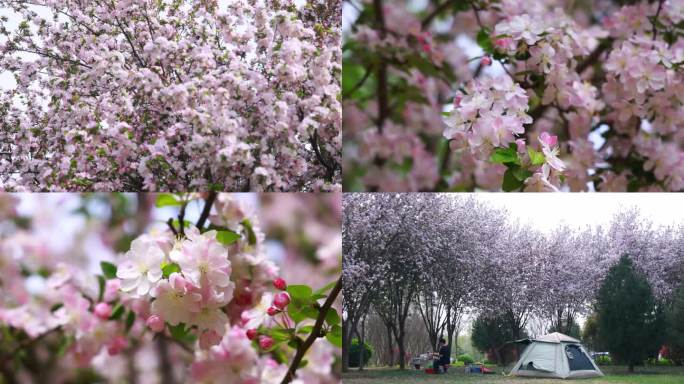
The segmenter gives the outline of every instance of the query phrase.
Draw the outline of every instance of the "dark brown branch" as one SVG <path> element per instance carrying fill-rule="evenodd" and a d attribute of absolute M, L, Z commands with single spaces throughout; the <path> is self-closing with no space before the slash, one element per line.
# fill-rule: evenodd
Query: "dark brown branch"
<path fill-rule="evenodd" d="M 146 67 L 145 63 L 142 59 L 138 54 L 136 50 L 133 42 L 129 35 L 125 29 L 122 25 L 118 18 L 114 17 L 117 25 L 124 35 L 132 50 L 132 53 L 139 63 L 140 67 Z"/>
<path fill-rule="evenodd" d="M 590 55 L 586 57 L 583 61 L 578 64 L 576 68 L 577 73 L 581 75 L 581 73 L 589 67 L 593 65 L 605 51 L 612 47 L 613 40 L 610 37 L 609 39 L 603 40 Z"/>
<path fill-rule="evenodd" d="M 185 213 L 187 205 L 187 202 L 184 202 L 181 206 L 179 213 L 179 226 L 178 230 L 181 236 L 185 237 L 184 229 L 185 225 Z"/>
<path fill-rule="evenodd" d="M 379 133 L 382 134 L 385 120 L 388 118 L 389 114 L 387 70 L 387 63 L 385 58 L 382 58 L 378 69 L 377 99 L 378 101 L 378 115 L 377 124 Z M 384 17 L 384 11 L 382 5 L 382 0 L 373 0 L 374 8 L 375 8 L 376 22 L 380 31 L 380 35 L 381 39 L 384 39 L 386 35 L 386 31 Z"/>
<path fill-rule="evenodd" d="M 203 227 L 210 213 L 213 204 L 218 194 L 214 191 L 210 191 L 205 201 L 205 204 L 201 213 L 200 217 L 197 222 L 196 226 L 199 230 Z"/>
<path fill-rule="evenodd" d="M 663 6 L 664 0 L 659 0 L 659 2 L 657 10 L 655 15 L 654 16 L 652 22 L 651 20 L 652 26 L 652 31 L 653 37 L 652 35 L 652 40 L 655 41 L 657 36 L 657 20 L 659 16 Z"/>
<path fill-rule="evenodd" d="M 311 332 L 305 341 L 298 346 L 296 353 L 289 367 L 288 372 L 280 384 L 289 384 L 294 379 L 296 371 L 298 368 L 305 354 L 317 338 L 320 337 L 321 330 L 324 323 L 327 311 L 329 310 L 340 292 L 342 285 L 342 280 L 340 277 L 324 303 L 321 307 L 315 323 Z"/>
<path fill-rule="evenodd" d="M 318 131 L 314 129 L 314 134 L 310 139 L 310 143 L 314 150 L 315 155 L 317 159 L 325 168 L 327 172 L 327 180 L 332 181 L 334 177 L 335 171 L 339 166 L 333 159 L 326 160 L 321 152 L 319 144 L 319 140 Z"/>
<path fill-rule="evenodd" d="M 433 20 L 436 17 L 441 13 L 445 11 L 447 8 L 453 4 L 454 4 L 459 0 L 446 0 L 445 2 L 441 4 L 425 17 L 421 23 L 422 29 L 426 29 Z"/>
<path fill-rule="evenodd" d="M 355 84 L 353 88 L 346 93 L 343 93 L 343 99 L 345 99 L 349 97 L 355 93 L 366 81 L 369 78 L 372 71 L 369 69 L 368 71 L 367 69 L 363 77 Z"/>
<path fill-rule="evenodd" d="M 169 218 L 167 222 L 167 224 L 170 229 L 174 235 L 174 236 L 178 236 L 178 233 L 176 229 L 173 224 L 173 219 L 171 218 Z"/>

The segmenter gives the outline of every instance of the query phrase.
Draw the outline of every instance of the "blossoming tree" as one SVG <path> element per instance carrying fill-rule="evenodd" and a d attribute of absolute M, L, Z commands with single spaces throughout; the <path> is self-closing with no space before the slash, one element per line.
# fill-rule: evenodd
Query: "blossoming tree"
<path fill-rule="evenodd" d="M 672 227 L 657 226 L 647 220 L 647 215 L 634 209 L 621 211 L 607 225 L 578 229 L 563 225 L 546 232 L 521 224 L 505 211 L 457 194 L 395 193 L 357 193 L 344 195 L 343 277 L 356 283 L 344 284 L 343 312 L 344 343 L 350 343 L 357 328 L 363 328 L 365 315 L 375 321 L 367 321 L 366 333 L 390 332 L 387 345 L 373 345 L 377 349 L 384 349 L 395 356 L 394 346 L 398 346 L 400 368 L 407 357 L 426 352 L 405 347 L 402 330 L 408 317 L 420 319 L 424 324 L 424 342 L 417 344 L 422 348 L 436 348 L 435 337 L 452 338 L 454 332 L 468 323 L 459 321 L 464 317 L 496 320 L 510 340 L 539 335 L 554 331 L 569 333 L 576 331 L 579 319 L 593 311 L 601 284 L 611 268 L 626 254 L 653 289 L 655 300 L 664 308 L 670 307 L 684 280 L 684 253 L 681 248 L 684 237 L 684 222 Z"/>
<path fill-rule="evenodd" d="M 199 189 L 235 191 L 256 190 L 293 191 L 339 190 L 341 175 L 341 105 L 338 100 L 341 53 L 337 2 L 313 0 L 298 6 L 292 1 L 71 1 L 0 1 L 0 9 L 12 10 L 14 19 L 22 20 L 15 29 L 7 17 L 0 18 L 0 73 L 13 74 L 17 85 L 0 90 L 0 190 L 190 191 Z"/>
<path fill-rule="evenodd" d="M 588 191 L 676 191 L 684 189 L 684 100 L 681 95 L 684 82 L 684 8 L 681 1 L 665 0 L 571 2 L 559 0 L 534 1 L 498 0 L 427 1 L 423 3 L 350 0 L 344 4 L 351 24 L 344 41 L 343 79 L 345 146 L 345 189 L 415 191 L 421 190 Z M 479 46 L 479 53 L 465 56 L 472 46 Z"/>
<path fill-rule="evenodd" d="M 85 380 L 137 381 L 144 376 L 156 382 L 260 383 L 338 383 L 339 379 L 335 366 L 342 335 L 336 300 L 341 289 L 339 274 L 340 247 L 336 251 L 334 267 L 318 262 L 316 271 L 326 283 L 314 288 L 282 277 L 285 273 L 266 254 L 266 239 L 256 211 L 230 195 L 209 193 L 203 197 L 197 194 L 159 195 L 156 199 L 156 207 L 174 207 L 178 214 L 159 229 L 147 230 L 152 217 L 154 196 L 140 194 L 137 207 L 129 205 L 128 198 L 115 195 L 102 196 L 112 206 L 108 223 L 93 219 L 97 211 L 88 203 L 78 208 L 92 224 L 78 238 L 77 247 L 56 250 L 40 243 L 44 220 L 16 215 L 14 196 L 3 195 L 2 254 L 0 258 L 0 326 L 3 335 L 0 350 L 0 369 L 7 382 L 44 380 L 49 374 L 52 381 Z M 87 266 L 92 256 L 93 235 L 116 250 L 125 251 L 113 262 L 101 261 L 99 275 L 91 274 Z M 319 234 L 297 231 L 297 236 L 315 244 L 324 239 Z M 186 215 L 192 203 L 202 208 L 192 224 Z M 339 242 L 334 238 L 314 246 L 322 249 L 334 247 Z M 340 226 L 322 221 L 316 223 L 322 228 Z M 287 198 L 277 202 L 282 207 L 288 205 Z M 87 253 L 75 260 L 72 254 Z M 264 228 L 268 233 L 275 227 L 268 225 Z M 315 214 L 306 222 L 315 223 Z"/>

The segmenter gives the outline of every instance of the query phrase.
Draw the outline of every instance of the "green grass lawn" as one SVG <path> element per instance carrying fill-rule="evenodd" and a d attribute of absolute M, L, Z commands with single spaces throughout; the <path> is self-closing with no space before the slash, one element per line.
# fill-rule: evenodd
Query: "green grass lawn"
<path fill-rule="evenodd" d="M 475 374 L 465 374 L 462 368 L 452 368 L 448 374 L 434 375 L 426 374 L 422 371 L 410 370 L 400 371 L 396 369 L 382 368 L 372 368 L 359 372 L 354 370 L 343 374 L 343 384 L 420 384 L 475 383 L 528 384 L 556 384 L 561 380 L 555 379 L 544 379 L 509 377 L 502 374 L 502 368 L 495 367 L 496 374 L 485 375 Z M 626 367 L 620 366 L 605 366 L 600 368 L 606 376 L 599 378 L 577 380 L 584 384 L 611 384 L 615 383 L 636 384 L 684 384 L 684 367 L 635 367 L 635 374 L 629 374 Z"/>

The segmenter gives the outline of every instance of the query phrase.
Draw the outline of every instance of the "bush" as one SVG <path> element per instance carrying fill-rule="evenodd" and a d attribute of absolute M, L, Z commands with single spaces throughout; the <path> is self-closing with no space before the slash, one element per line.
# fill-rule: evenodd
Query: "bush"
<path fill-rule="evenodd" d="M 468 354 L 462 354 L 457 357 L 457 361 L 463 362 L 465 364 L 463 365 L 472 364 L 474 361 L 473 357 Z"/>
<path fill-rule="evenodd" d="M 607 355 L 599 355 L 594 360 L 597 365 L 610 365 L 612 362 L 611 357 Z"/>
<path fill-rule="evenodd" d="M 359 367 L 359 343 L 358 339 L 352 339 L 351 345 L 349 351 L 349 367 Z M 368 343 L 364 342 L 363 365 L 366 366 L 373 352 L 372 347 Z"/>
<path fill-rule="evenodd" d="M 665 358 L 658 359 L 654 358 L 648 358 L 646 362 L 647 365 L 658 366 L 673 366 L 674 364 L 672 360 Z"/>

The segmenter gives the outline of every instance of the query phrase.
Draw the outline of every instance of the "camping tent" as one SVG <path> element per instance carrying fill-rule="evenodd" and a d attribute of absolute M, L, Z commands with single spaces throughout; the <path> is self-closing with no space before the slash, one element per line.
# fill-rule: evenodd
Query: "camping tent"
<path fill-rule="evenodd" d="M 516 376 L 556 378 L 580 378 L 604 376 L 577 339 L 560 333 L 552 333 L 535 339 L 526 339 L 517 341 L 517 343 L 528 344 L 510 374 Z"/>

